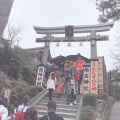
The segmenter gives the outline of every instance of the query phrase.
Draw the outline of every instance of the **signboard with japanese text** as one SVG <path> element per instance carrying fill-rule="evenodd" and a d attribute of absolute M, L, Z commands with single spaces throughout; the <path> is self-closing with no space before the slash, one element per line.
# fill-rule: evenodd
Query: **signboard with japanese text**
<path fill-rule="evenodd" d="M 91 79 L 90 88 L 90 92 L 93 93 L 98 94 L 98 61 L 91 61 Z"/>
<path fill-rule="evenodd" d="M 90 67 L 84 67 L 83 72 L 83 94 L 86 94 L 90 92 Z"/>
<path fill-rule="evenodd" d="M 4 97 L 7 98 L 8 103 L 10 100 L 11 90 L 9 89 L 7 89 L 6 88 Z"/>
<path fill-rule="evenodd" d="M 43 67 L 38 67 L 37 79 L 36 80 L 36 85 L 41 86 L 42 86 L 44 78 L 45 68 Z"/>

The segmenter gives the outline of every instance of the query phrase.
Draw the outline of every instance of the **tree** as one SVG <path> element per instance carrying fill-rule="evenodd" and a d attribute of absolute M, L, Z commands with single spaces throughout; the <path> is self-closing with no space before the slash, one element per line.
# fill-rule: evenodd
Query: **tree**
<path fill-rule="evenodd" d="M 23 30 L 25 28 L 21 25 L 16 26 L 14 25 L 10 22 L 9 22 L 6 27 L 4 34 L 4 36 L 5 36 L 7 40 L 9 40 L 10 47 L 11 45 L 12 47 L 15 43 L 16 41 L 18 46 L 18 44 L 20 39 L 18 36 Z"/>
<path fill-rule="evenodd" d="M 111 72 L 111 80 L 120 81 L 120 71 L 117 67 L 115 70 L 114 68 Z"/>
<path fill-rule="evenodd" d="M 105 23 L 109 21 L 118 21 L 120 18 L 120 0 L 96 0 L 97 9 L 99 10 L 101 14 L 99 16 L 98 21 L 101 22 Z"/>

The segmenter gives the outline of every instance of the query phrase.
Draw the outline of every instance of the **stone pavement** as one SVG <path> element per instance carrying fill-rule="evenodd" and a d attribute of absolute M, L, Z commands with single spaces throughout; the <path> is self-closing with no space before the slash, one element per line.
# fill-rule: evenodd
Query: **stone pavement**
<path fill-rule="evenodd" d="M 109 120 L 120 120 L 120 101 L 116 101 L 118 102 L 115 102 L 111 111 L 110 115 Z"/>

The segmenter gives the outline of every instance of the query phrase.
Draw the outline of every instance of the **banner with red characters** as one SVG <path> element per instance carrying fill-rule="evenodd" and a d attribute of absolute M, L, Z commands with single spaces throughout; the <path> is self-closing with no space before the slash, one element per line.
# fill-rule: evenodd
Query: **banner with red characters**
<path fill-rule="evenodd" d="M 91 82 L 90 86 L 91 84 L 90 91 L 92 93 L 98 94 L 98 61 L 91 61 Z"/>

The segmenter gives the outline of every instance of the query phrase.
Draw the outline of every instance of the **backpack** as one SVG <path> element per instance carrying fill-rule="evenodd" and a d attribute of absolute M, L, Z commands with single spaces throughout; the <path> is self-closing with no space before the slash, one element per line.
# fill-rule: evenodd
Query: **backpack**
<path fill-rule="evenodd" d="M 15 116 L 15 119 L 13 120 L 24 120 L 25 114 L 25 112 L 23 112 L 24 108 L 26 107 L 24 106 L 22 110 L 22 111 L 18 111 Z"/>

